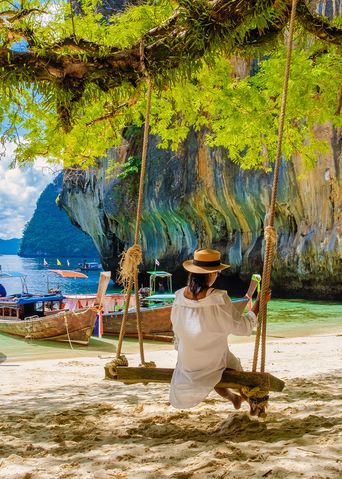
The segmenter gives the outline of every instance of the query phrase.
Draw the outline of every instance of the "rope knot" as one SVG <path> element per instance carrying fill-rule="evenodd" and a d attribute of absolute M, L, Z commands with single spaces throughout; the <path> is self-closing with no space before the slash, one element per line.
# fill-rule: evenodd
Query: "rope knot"
<path fill-rule="evenodd" d="M 260 389 L 259 387 L 255 387 L 251 388 L 247 386 L 241 387 L 241 395 L 246 399 L 249 404 L 250 408 L 250 416 L 257 416 L 262 418 L 266 418 L 266 409 L 268 406 L 269 395 L 269 391 L 264 389 Z"/>
<path fill-rule="evenodd" d="M 119 356 L 115 358 L 111 361 L 106 364 L 106 367 L 110 376 L 112 379 L 117 377 L 117 367 L 120 366 L 128 366 L 128 362 L 127 358 L 123 355 L 119 355 Z"/>
<path fill-rule="evenodd" d="M 270 226 L 266 226 L 264 230 L 264 236 L 265 240 L 268 244 L 269 241 L 271 245 L 274 246 L 277 244 L 277 233 L 274 227 Z"/>
<path fill-rule="evenodd" d="M 120 262 L 120 270 L 118 280 L 119 283 L 123 285 L 125 291 L 127 292 L 129 282 L 131 278 L 134 278 L 135 273 L 142 261 L 142 252 L 141 248 L 139 244 L 135 244 L 126 250 L 128 251 L 123 252 Z"/>

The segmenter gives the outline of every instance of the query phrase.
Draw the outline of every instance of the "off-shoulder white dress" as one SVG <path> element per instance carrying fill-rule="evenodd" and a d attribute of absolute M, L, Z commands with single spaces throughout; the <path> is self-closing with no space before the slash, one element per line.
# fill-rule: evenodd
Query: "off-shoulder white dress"
<path fill-rule="evenodd" d="M 184 288 L 177 291 L 175 300 L 172 309 L 171 317 L 175 338 L 175 346 L 178 351 L 177 364 L 173 374 L 170 389 L 170 403 L 176 408 L 192 408 L 204 399 L 219 381 L 225 368 L 242 369 L 239 359 L 232 354 L 228 348 L 227 335 L 232 334 L 242 336 L 251 334 L 253 328 L 256 324 L 256 315 L 251 311 L 243 315 L 237 310 L 225 290 L 209 289 L 206 297 L 199 300 L 191 300 L 184 297 Z"/>

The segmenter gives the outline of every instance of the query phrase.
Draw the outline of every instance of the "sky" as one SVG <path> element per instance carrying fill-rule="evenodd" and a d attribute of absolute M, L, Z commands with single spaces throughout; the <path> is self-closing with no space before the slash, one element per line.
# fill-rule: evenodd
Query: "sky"
<path fill-rule="evenodd" d="M 38 159 L 32 167 L 10 169 L 10 164 L 13 159 L 14 146 L 7 143 L 4 153 L 0 158 L 0 239 L 21 238 L 25 223 L 30 220 L 34 212 L 38 198 L 46 186 L 52 181 L 56 174 L 47 165 L 46 161 L 42 159 Z"/>

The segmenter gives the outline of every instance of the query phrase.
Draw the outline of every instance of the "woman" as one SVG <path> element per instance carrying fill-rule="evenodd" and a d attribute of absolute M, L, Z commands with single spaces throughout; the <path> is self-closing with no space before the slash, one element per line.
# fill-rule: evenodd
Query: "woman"
<path fill-rule="evenodd" d="M 183 266 L 189 273 L 188 283 L 186 287 L 176 292 L 176 296 L 172 309 L 171 317 L 175 338 L 175 347 L 178 351 L 177 364 L 172 377 L 170 392 L 170 403 L 177 408 L 191 408 L 203 400 L 214 389 L 220 396 L 231 401 L 236 410 L 240 408 L 244 398 L 228 389 L 216 387 L 220 380 L 225 367 L 242 371 L 240 360 L 229 351 L 227 341 L 228 334 L 243 335 L 250 335 L 257 321 L 257 315 L 259 311 L 259 298 L 255 301 L 252 310 L 242 316 L 232 302 L 226 291 L 210 288 L 217 278 L 218 272 L 230 267 L 220 262 L 220 252 L 212 249 L 201 249 L 195 251 L 193 260 L 184 261 Z M 270 292 L 266 299 L 270 300 Z"/>

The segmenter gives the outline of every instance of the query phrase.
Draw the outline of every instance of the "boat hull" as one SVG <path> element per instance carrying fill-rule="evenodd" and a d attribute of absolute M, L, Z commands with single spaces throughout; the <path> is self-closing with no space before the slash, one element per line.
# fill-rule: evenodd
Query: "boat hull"
<path fill-rule="evenodd" d="M 171 316 L 171 305 L 153 308 L 141 308 L 142 322 L 142 329 L 144 334 L 163 333 L 172 331 Z M 119 334 L 123 317 L 123 312 L 117 312 L 109 315 L 103 315 L 103 330 L 105 334 Z M 126 334 L 137 334 L 137 324 L 135 311 L 128 313 L 125 331 Z"/>
<path fill-rule="evenodd" d="M 12 320 L 0 319 L 0 332 L 29 339 L 64 341 L 69 341 L 81 344 L 88 344 L 90 338 L 95 324 L 97 312 L 95 308 L 87 308 L 77 311 L 69 311 L 61 312 L 44 317 L 21 320 Z"/>

